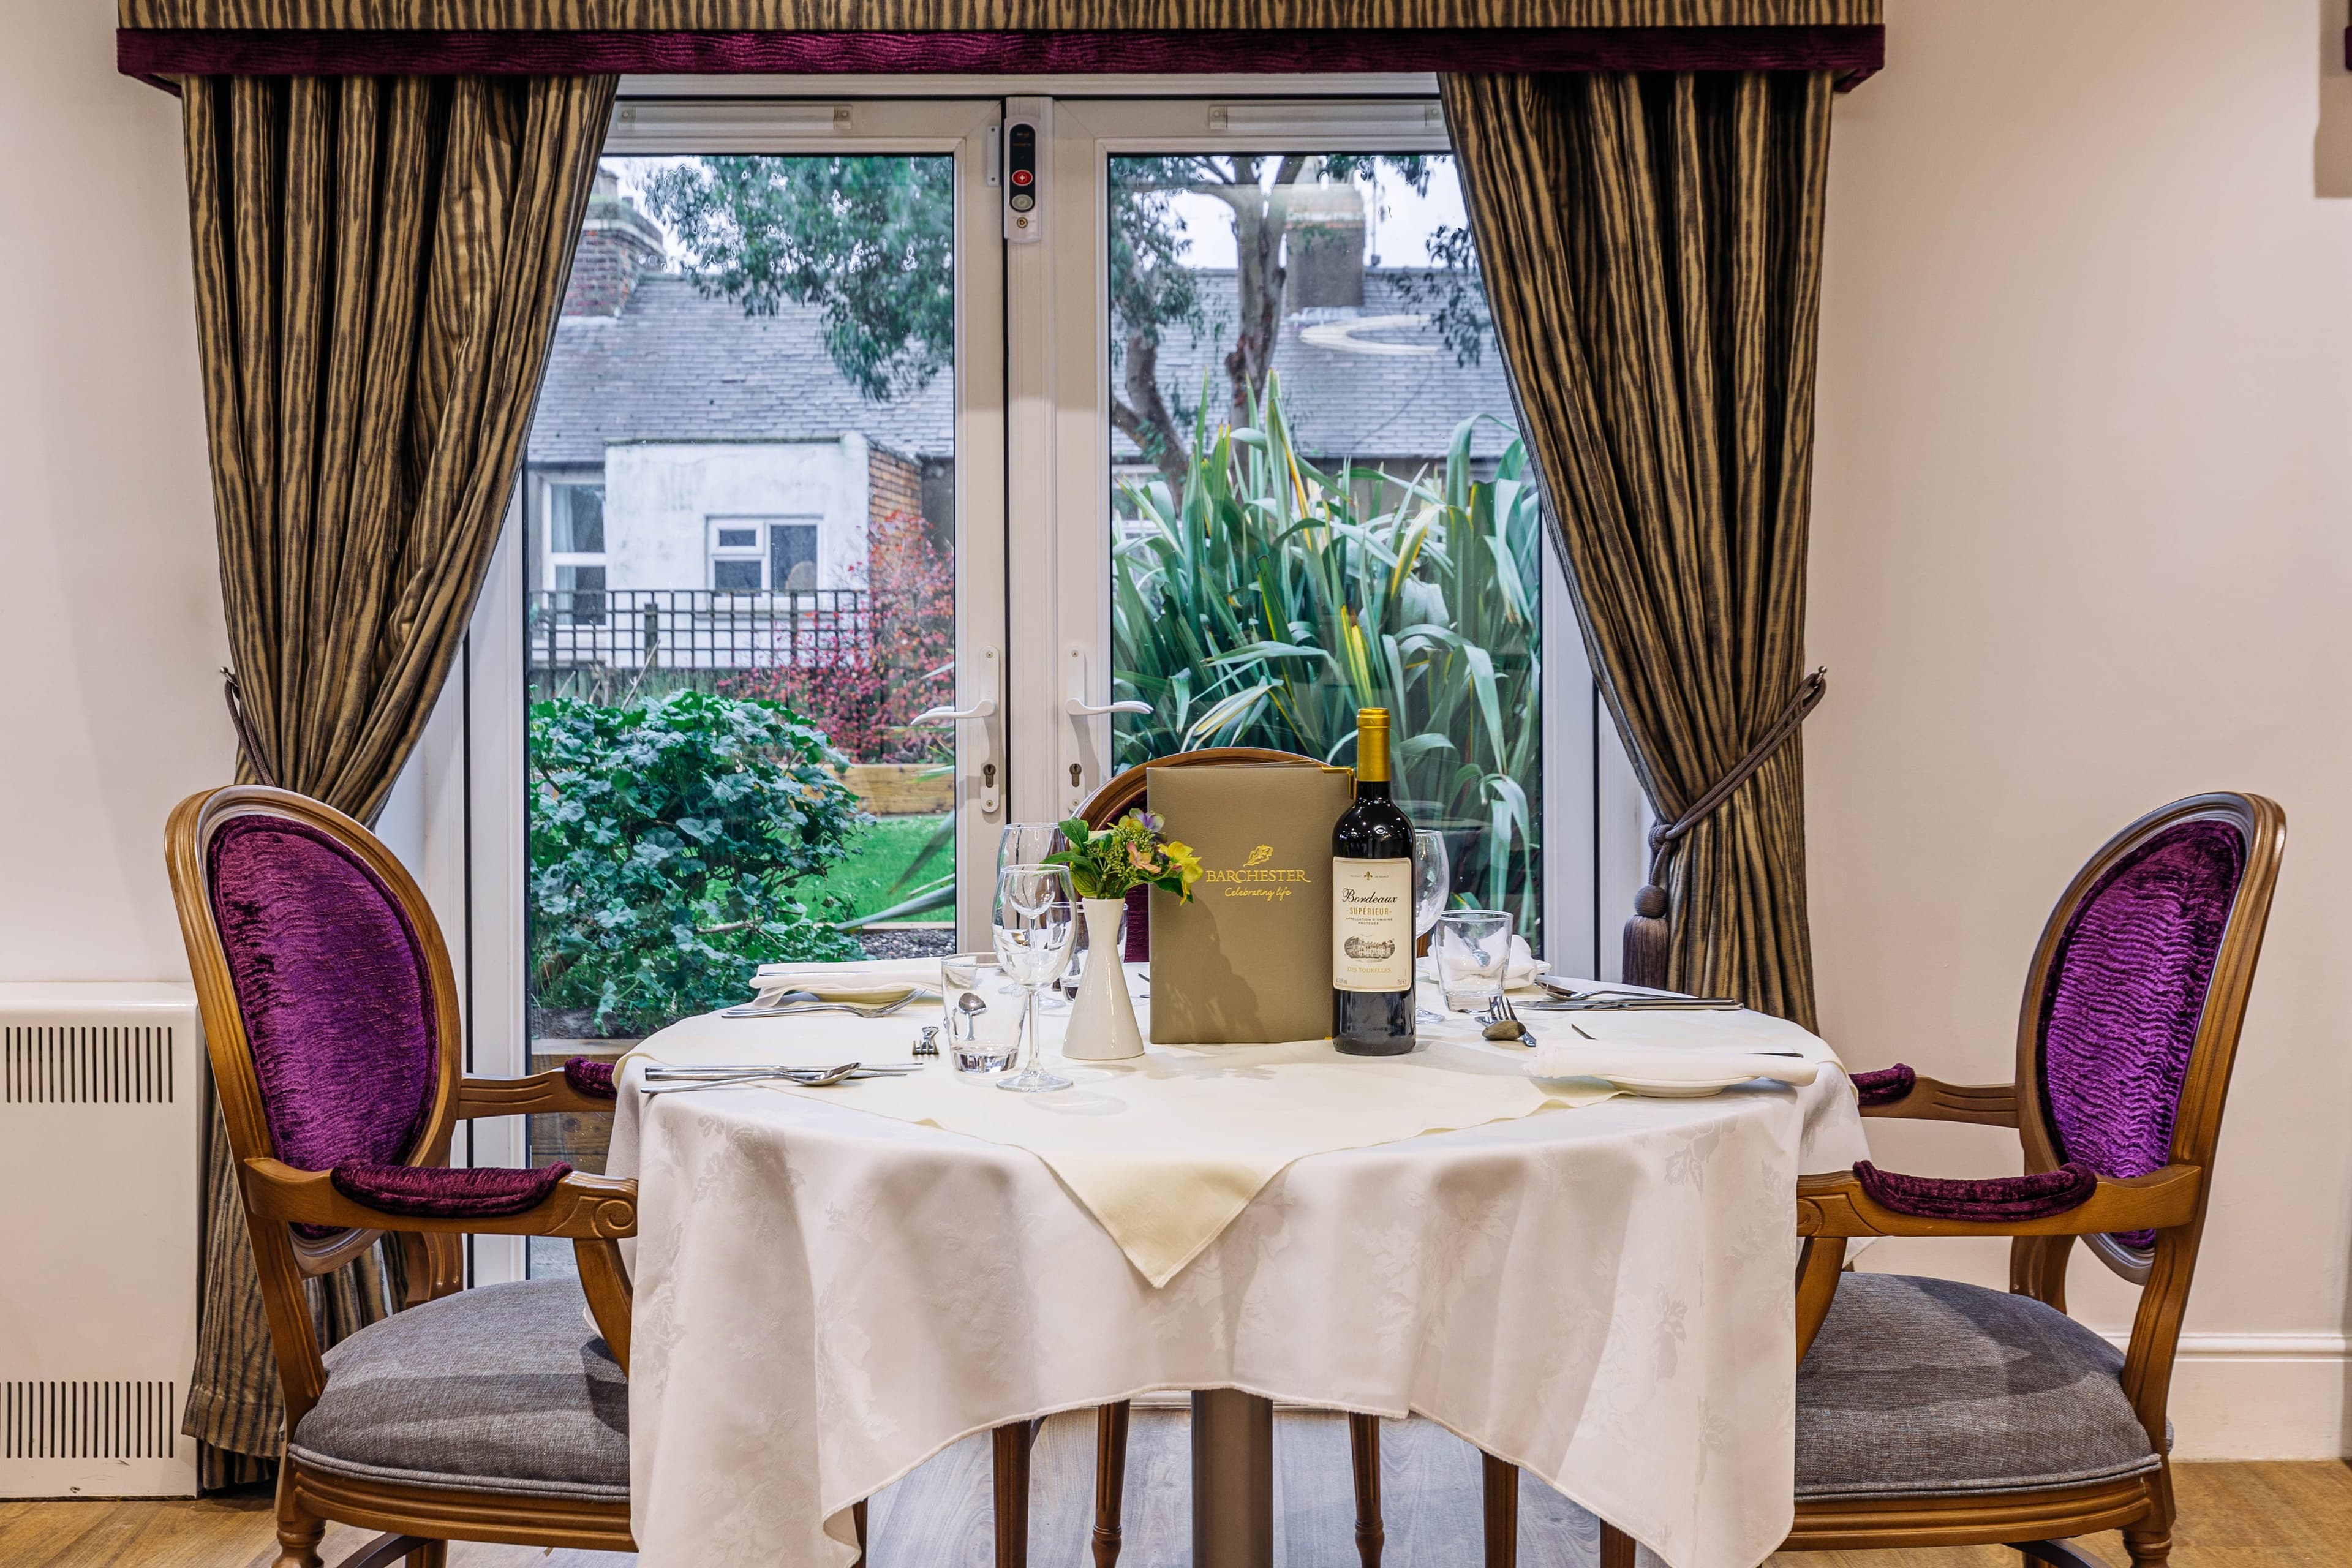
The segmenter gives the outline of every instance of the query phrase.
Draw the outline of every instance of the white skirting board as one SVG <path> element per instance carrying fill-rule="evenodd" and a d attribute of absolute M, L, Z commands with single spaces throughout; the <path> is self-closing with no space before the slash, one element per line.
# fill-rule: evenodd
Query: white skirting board
<path fill-rule="evenodd" d="M 2352 1338 L 2342 1334 L 2185 1333 L 2180 1345 L 2168 1402 L 2177 1460 L 2282 1459 L 2320 1460 L 2352 1456 Z"/>

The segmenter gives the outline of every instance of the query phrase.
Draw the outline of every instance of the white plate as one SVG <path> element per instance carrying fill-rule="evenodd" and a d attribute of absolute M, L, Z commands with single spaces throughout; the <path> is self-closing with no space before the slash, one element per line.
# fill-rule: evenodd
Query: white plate
<path fill-rule="evenodd" d="M 1647 1097 L 1670 1098 L 1702 1098 L 1715 1095 L 1728 1088 L 1752 1081 L 1752 1075 L 1739 1075 L 1723 1078 L 1656 1079 L 1602 1074 L 1603 1080 L 1629 1092 Z"/>

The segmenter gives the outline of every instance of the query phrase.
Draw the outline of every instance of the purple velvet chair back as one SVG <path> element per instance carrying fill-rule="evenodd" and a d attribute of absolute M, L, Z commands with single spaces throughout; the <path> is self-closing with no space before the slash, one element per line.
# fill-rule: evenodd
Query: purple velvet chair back
<path fill-rule="evenodd" d="M 2057 1159 L 2081 1162 L 2102 1175 L 2122 1178 L 2147 1174 L 2168 1163 L 2176 1122 L 2215 966 L 2245 868 L 2247 847 L 2236 825 L 2208 817 L 2173 823 L 2126 851 L 2102 873 L 2076 905 L 2051 957 L 2040 1022 L 2040 1092 Z M 2151 1246 L 2152 1235 L 2137 1233 L 2114 1238 L 2133 1249 Z"/>
<path fill-rule="evenodd" d="M 234 816 L 220 826 L 206 848 L 206 887 L 244 1027 L 276 1158 L 298 1168 L 317 1171 L 352 1162 L 397 1163 L 408 1157 L 428 1128 L 440 1071 L 439 1031 L 427 952 L 406 912 L 383 879 L 351 849 L 317 827 L 272 814 Z"/>

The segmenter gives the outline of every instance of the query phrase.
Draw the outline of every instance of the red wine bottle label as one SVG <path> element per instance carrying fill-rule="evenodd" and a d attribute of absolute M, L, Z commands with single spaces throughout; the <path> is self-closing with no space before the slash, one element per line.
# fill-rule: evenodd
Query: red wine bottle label
<path fill-rule="evenodd" d="M 1333 860 L 1333 986 L 1340 991 L 1398 994 L 1413 986 L 1412 863 L 1409 858 L 1360 859 L 1339 858 Z"/>

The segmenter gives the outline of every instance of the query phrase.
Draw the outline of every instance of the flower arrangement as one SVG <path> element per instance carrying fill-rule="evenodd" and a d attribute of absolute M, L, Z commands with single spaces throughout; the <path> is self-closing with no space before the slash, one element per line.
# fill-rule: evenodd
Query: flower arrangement
<path fill-rule="evenodd" d="M 1188 901 L 1202 870 L 1192 848 L 1164 837 L 1164 820 L 1139 807 L 1103 830 L 1091 829 L 1082 818 L 1074 817 L 1058 825 L 1070 847 L 1046 857 L 1047 863 L 1067 866 L 1077 893 L 1085 899 L 1123 899 L 1131 889 L 1145 886 L 1158 888 Z"/>

